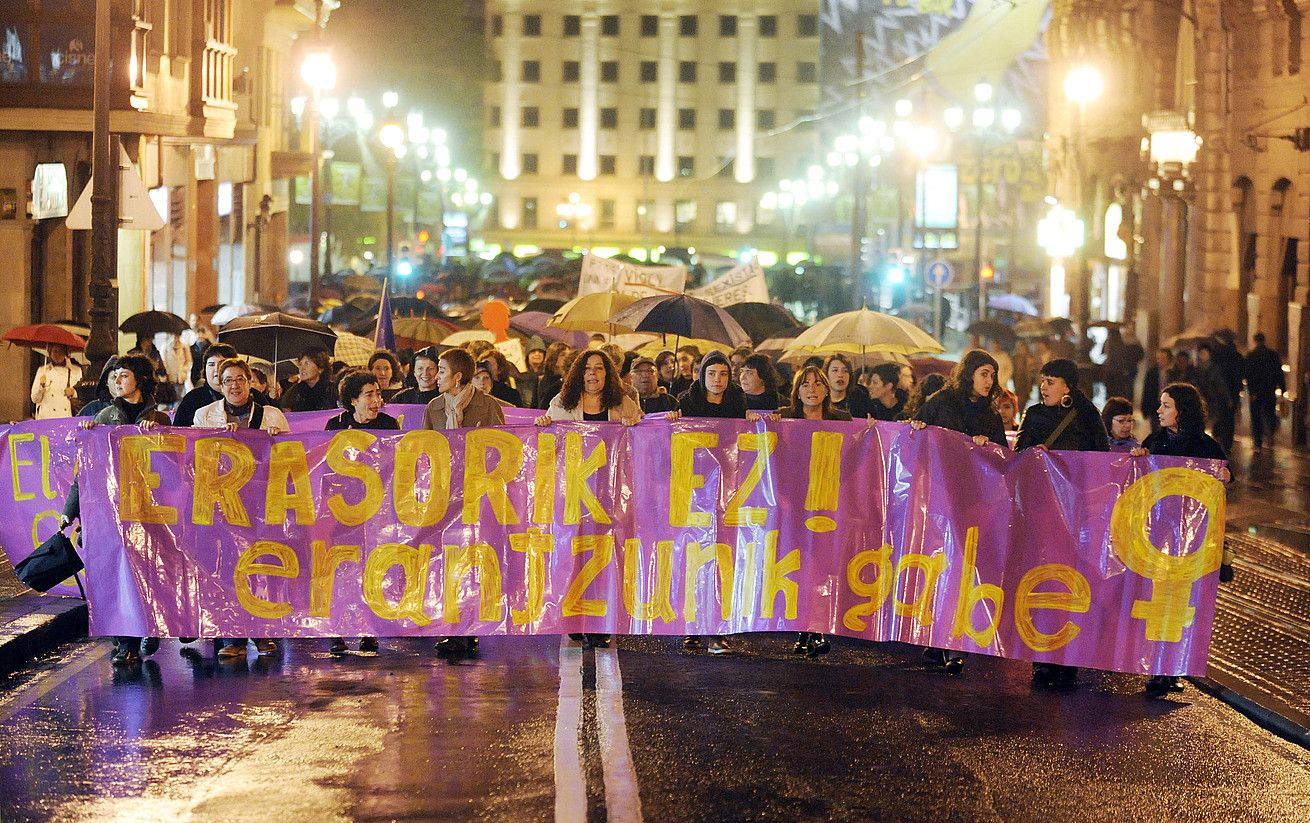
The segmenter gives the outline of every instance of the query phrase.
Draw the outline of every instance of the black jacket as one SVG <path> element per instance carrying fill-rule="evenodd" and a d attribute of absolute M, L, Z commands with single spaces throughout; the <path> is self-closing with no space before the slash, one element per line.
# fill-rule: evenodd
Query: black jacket
<path fill-rule="evenodd" d="M 554 374 L 544 374 L 540 379 L 536 388 L 536 393 L 534 399 L 534 407 L 543 410 L 549 408 L 550 402 L 561 390 L 563 382 L 562 377 Z"/>
<path fill-rule="evenodd" d="M 312 387 L 302 381 L 292 384 L 282 395 L 281 406 L 284 411 L 293 412 L 328 410 L 338 407 L 338 396 L 336 386 L 326 375 L 322 375 L 316 384 Z"/>
<path fill-rule="evenodd" d="M 1246 375 L 1247 385 L 1252 395 L 1272 395 L 1278 389 L 1286 389 L 1281 357 L 1272 349 L 1260 345 L 1250 351 L 1246 357 Z"/>
<path fill-rule="evenodd" d="M 785 419 L 805 419 L 803 408 L 795 407 L 788 405 L 777 410 L 781 417 Z M 848 421 L 852 420 L 851 415 L 847 412 L 834 406 L 829 413 L 825 414 L 823 420 Z"/>
<path fill-rule="evenodd" d="M 408 387 L 393 396 L 389 402 L 396 404 L 414 404 L 425 405 L 432 400 L 441 395 L 441 391 L 435 387 L 429 391 L 423 391 L 416 387 Z"/>
<path fill-rule="evenodd" d="M 965 434 L 972 438 L 981 435 L 997 445 L 1008 447 L 1003 420 L 993 407 L 989 397 L 976 401 L 965 399 L 959 390 L 948 387 L 935 392 L 923 405 L 916 416 L 919 421 Z"/>
<path fill-rule="evenodd" d="M 678 398 L 679 408 L 684 416 L 741 419 L 745 418 L 747 409 L 745 394 L 739 387 L 732 385 L 727 387 L 720 403 L 714 404 L 708 401 L 701 382 L 696 382 Z"/>
<path fill-rule="evenodd" d="M 846 396 L 840 401 L 833 401 L 833 406 L 851 414 L 853 419 L 864 419 L 870 416 L 872 411 L 872 400 L 866 388 L 858 383 L 852 380 L 847 390 Z"/>
<path fill-rule="evenodd" d="M 1207 459 L 1227 460 L 1227 456 L 1219 443 L 1204 432 L 1183 432 L 1173 433 L 1164 428 L 1148 436 L 1141 446 L 1154 455 L 1188 457 Z"/>
<path fill-rule="evenodd" d="M 869 405 L 869 416 L 881 421 L 895 421 L 901 419 L 909 394 L 899 389 L 896 392 L 896 403 L 891 407 L 885 406 L 881 401 L 870 398 Z"/>
<path fill-rule="evenodd" d="M 381 411 L 373 420 L 366 424 L 359 423 L 355 418 L 352 410 L 345 410 L 339 415 L 330 419 L 325 426 L 325 431 L 330 431 L 352 429 L 381 430 L 400 430 L 399 421 Z"/>
<path fill-rule="evenodd" d="M 1072 395 L 1074 402 L 1071 407 L 1049 406 L 1040 403 L 1030 406 L 1021 421 L 1017 446 L 1018 451 L 1045 443 L 1071 411 L 1075 412 L 1075 417 L 1049 448 L 1053 450 L 1096 451 L 1109 451 L 1109 439 L 1103 423 L 1094 405 L 1078 391 Z"/>
<path fill-rule="evenodd" d="M 640 405 L 644 414 L 661 413 L 679 410 L 679 404 L 677 398 L 667 392 L 663 386 L 659 386 L 656 394 L 640 398 Z"/>
<path fill-rule="evenodd" d="M 747 410 L 766 410 L 771 412 L 777 410 L 783 405 L 783 401 L 776 390 L 769 389 L 758 395 L 745 394 Z"/>

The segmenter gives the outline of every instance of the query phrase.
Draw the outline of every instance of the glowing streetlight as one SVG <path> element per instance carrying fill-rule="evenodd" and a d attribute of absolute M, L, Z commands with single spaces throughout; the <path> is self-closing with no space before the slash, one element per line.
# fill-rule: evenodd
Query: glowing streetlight
<path fill-rule="evenodd" d="M 1080 65 L 1071 69 L 1065 78 L 1064 89 L 1067 99 L 1081 106 L 1085 106 L 1100 98 L 1104 91 L 1104 80 L 1099 70 L 1089 65 Z"/>
<path fill-rule="evenodd" d="M 393 91 L 385 91 L 382 96 L 382 103 L 384 107 L 389 110 L 397 107 L 399 103 L 399 96 L 397 92 Z"/>
<path fill-rule="evenodd" d="M 336 68 L 329 51 L 315 50 L 307 53 L 301 66 L 301 75 L 302 79 L 308 87 L 320 93 L 334 88 L 336 83 Z"/>

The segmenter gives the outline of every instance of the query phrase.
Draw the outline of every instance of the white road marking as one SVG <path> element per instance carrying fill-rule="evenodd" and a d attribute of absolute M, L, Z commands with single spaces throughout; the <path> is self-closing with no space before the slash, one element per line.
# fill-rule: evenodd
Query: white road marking
<path fill-rule="evenodd" d="M 585 823 L 587 806 L 585 783 L 583 776 L 579 734 L 582 710 L 582 649 L 571 645 L 568 637 L 564 634 L 561 638 L 559 667 L 560 675 L 559 698 L 557 711 L 554 746 L 555 818 L 556 823 Z"/>
<path fill-rule="evenodd" d="M 642 817 L 638 786 L 627 734 L 623 707 L 622 680 L 616 648 L 595 649 L 596 669 L 597 713 L 608 820 L 618 823 L 641 823 Z"/>

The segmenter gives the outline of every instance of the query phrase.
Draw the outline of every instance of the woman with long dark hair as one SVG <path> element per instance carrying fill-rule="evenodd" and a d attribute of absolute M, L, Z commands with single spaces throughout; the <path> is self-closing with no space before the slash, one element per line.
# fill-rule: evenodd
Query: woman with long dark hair
<path fill-rule="evenodd" d="M 827 357 L 822 366 L 829 383 L 833 405 L 851 414 L 853 418 L 860 419 L 869 417 L 871 410 L 871 401 L 868 390 L 855 380 L 855 370 L 850 359 L 843 354 L 835 353 Z"/>
<path fill-rule="evenodd" d="M 1160 455 L 1220 460 L 1228 460 L 1223 447 L 1204 431 L 1208 415 L 1205 400 L 1195 386 L 1185 383 L 1171 383 L 1161 390 L 1158 413 L 1160 428 L 1147 437 L 1142 446 L 1130 452 L 1133 456 Z M 1155 675 L 1148 679 L 1145 690 L 1148 695 L 1155 697 L 1184 690 L 1177 676 Z M 1228 546 L 1225 541 L 1219 582 L 1231 582 L 1233 574 Z M 1231 479 L 1231 473 L 1226 466 L 1220 471 L 1220 479 L 1227 484 Z"/>
<path fill-rule="evenodd" d="M 747 409 L 774 411 L 784 404 L 778 390 L 781 380 L 772 362 L 767 356 L 759 354 L 748 354 L 737 371 L 738 382 L 746 397 Z"/>
<path fill-rule="evenodd" d="M 1039 371 L 1039 402 L 1028 408 L 1021 421 L 1017 445 L 1018 452 L 1027 449 L 1090 451 L 1108 452 L 1110 448 L 1108 435 L 1097 409 L 1078 387 L 1077 364 L 1066 358 L 1058 358 L 1045 363 Z M 1072 687 L 1076 684 L 1077 668 L 1048 663 L 1033 663 L 1033 682 L 1042 688 Z"/>
<path fill-rule="evenodd" d="M 369 359 L 368 368 L 376 378 L 384 402 L 388 402 L 404 388 L 403 379 L 403 370 L 399 359 L 389 351 L 378 349 Z"/>
<path fill-rule="evenodd" d="M 998 363 L 991 354 L 980 349 L 970 349 L 962 358 L 943 387 L 925 400 L 910 423 L 914 430 L 921 430 L 930 424 L 965 434 L 978 446 L 990 444 L 1008 447 L 1003 421 L 994 407 L 994 401 L 1001 391 L 997 381 Z M 958 650 L 927 648 L 923 654 L 933 665 L 941 665 L 948 674 L 959 675 L 962 671 L 966 655 Z"/>
<path fill-rule="evenodd" d="M 537 388 L 534 406 L 540 409 L 547 409 L 551 401 L 559 391 L 563 383 L 563 379 L 567 370 L 565 360 L 572 350 L 569 345 L 559 342 L 554 342 L 547 347 L 541 376 Z"/>
<path fill-rule="evenodd" d="M 927 375 L 910 389 L 900 420 L 913 420 L 924 402 L 943 387 L 947 381 L 946 377 L 935 372 Z"/>

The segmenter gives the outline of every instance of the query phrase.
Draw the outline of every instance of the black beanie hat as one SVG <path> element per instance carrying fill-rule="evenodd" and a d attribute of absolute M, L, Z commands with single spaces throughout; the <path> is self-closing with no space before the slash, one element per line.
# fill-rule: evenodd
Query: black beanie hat
<path fill-rule="evenodd" d="M 1045 376 L 1062 378 L 1072 390 L 1079 389 L 1077 364 L 1068 358 L 1058 358 L 1048 362 L 1041 367 L 1040 374 Z"/>
<path fill-rule="evenodd" d="M 708 366 L 716 363 L 727 366 L 731 371 L 731 364 L 726 355 L 717 350 L 711 350 L 701 359 L 698 381 L 703 390 L 705 387 L 705 379 Z"/>

